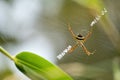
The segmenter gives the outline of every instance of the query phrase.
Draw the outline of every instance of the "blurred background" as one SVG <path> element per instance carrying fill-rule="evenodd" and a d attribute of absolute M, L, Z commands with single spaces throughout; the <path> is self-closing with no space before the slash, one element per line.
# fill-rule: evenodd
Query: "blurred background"
<path fill-rule="evenodd" d="M 0 0 L 0 45 L 13 55 L 15 55 L 20 52 L 23 51 L 30 51 L 35 53 L 41 56 L 50 61 L 58 66 L 71 76 L 74 80 L 120 80 L 120 58 L 119 60 L 120 52 L 120 29 L 119 25 L 120 17 L 120 4 L 119 6 L 120 1 L 118 0 Z M 84 52 L 81 47 L 79 47 L 70 54 L 66 54 L 61 60 L 57 60 L 56 56 L 61 53 L 64 49 L 66 49 L 68 45 L 73 45 L 76 43 L 71 34 L 68 30 L 68 28 L 67 24 L 69 23 L 76 34 L 80 33 L 85 36 L 88 32 L 90 27 L 91 22 L 95 19 L 96 16 L 100 16 L 103 9 L 104 7 L 107 11 L 93 27 L 93 31 L 92 35 L 87 41 L 85 44 L 88 50 L 92 52 L 92 51 L 96 50 L 95 54 L 93 55 L 87 56 Z M 4 55 L 0 54 L 0 80 L 30 80 L 25 76 L 18 70 L 16 68 L 12 61 L 5 57 Z"/>

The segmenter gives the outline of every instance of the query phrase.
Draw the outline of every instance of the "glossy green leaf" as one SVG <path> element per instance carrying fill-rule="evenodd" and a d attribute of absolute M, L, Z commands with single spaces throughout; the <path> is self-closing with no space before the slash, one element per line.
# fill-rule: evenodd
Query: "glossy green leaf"
<path fill-rule="evenodd" d="M 46 60 L 47 59 L 42 58 L 42 57 L 30 52 L 22 52 L 18 54 L 14 57 L 10 56 L 3 48 L 0 48 L 0 52 L 4 53 L 4 54 L 10 58 L 12 60 L 13 60 L 17 68 L 23 73 L 33 80 L 73 80 L 72 78 L 59 68 L 55 65 Z"/>

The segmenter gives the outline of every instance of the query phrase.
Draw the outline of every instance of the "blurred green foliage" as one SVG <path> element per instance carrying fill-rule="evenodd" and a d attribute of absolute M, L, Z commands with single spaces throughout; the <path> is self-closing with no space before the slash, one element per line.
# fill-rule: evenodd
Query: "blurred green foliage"
<path fill-rule="evenodd" d="M 0 71 L 0 79 L 3 80 L 5 80 L 3 79 L 13 74 L 13 72 L 11 70 L 7 69 Z"/>

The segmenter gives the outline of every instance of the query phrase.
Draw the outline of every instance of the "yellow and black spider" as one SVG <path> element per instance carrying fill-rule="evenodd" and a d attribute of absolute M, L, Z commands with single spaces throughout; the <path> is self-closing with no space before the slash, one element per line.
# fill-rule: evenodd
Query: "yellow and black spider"
<path fill-rule="evenodd" d="M 81 46 L 84 52 L 88 55 L 93 54 L 95 52 L 94 50 L 91 54 L 90 50 L 89 52 L 83 43 L 86 42 L 87 39 L 91 36 L 92 32 L 92 26 L 91 26 L 89 31 L 85 37 L 80 34 L 76 35 L 74 33 L 72 30 L 71 26 L 70 25 L 69 23 L 68 28 L 69 26 L 69 30 L 73 37 L 76 41 L 76 43 L 73 47 L 72 45 L 72 48 L 67 52 L 70 53 L 76 48 L 79 46 Z"/>

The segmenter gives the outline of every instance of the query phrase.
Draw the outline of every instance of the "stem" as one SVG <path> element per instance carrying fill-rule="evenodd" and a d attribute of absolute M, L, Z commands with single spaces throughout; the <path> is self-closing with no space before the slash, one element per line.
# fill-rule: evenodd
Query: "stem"
<path fill-rule="evenodd" d="M 14 60 L 14 59 L 10 54 L 10 53 L 5 50 L 5 49 L 0 46 L 0 52 L 9 58 L 9 59 Z"/>

